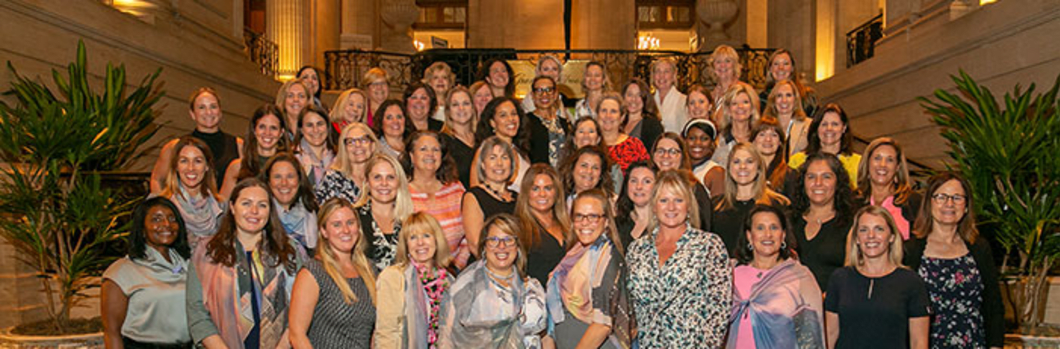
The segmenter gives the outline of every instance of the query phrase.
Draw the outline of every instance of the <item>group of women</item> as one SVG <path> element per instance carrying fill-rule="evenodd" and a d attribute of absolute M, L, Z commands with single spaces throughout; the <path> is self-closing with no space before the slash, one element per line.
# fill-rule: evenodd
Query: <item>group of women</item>
<path fill-rule="evenodd" d="M 388 75 L 378 68 L 367 72 L 361 88 L 342 92 L 328 111 L 320 99 L 320 74 L 309 66 L 280 88 L 275 103 L 256 109 L 243 139 L 219 131 L 220 99 L 212 89 L 193 92 L 189 110 L 197 131 L 166 144 L 152 177 L 153 194 L 135 210 L 128 254 L 104 273 L 102 309 L 107 347 L 324 348 L 972 348 L 1000 347 L 1002 331 L 997 271 L 988 244 L 977 234 L 968 181 L 949 173 L 931 178 L 923 196 L 913 189 L 902 147 L 889 137 L 872 141 L 863 157 L 853 152 L 847 114 L 836 104 L 817 105 L 813 91 L 799 82 L 790 52 L 779 50 L 770 58 L 768 90 L 760 93 L 738 79 L 741 68 L 734 49 L 723 45 L 713 53 L 714 90 L 694 85 L 684 95 L 674 86 L 675 63 L 662 59 L 652 64 L 651 86 L 634 79 L 613 92 L 603 64 L 588 63 L 583 81 L 586 97 L 567 111 L 558 92 L 563 64 L 553 56 L 542 57 L 527 100 L 513 97 L 513 69 L 503 60 L 487 61 L 470 89 L 455 84 L 450 67 L 436 62 L 398 100 L 389 98 Z"/>

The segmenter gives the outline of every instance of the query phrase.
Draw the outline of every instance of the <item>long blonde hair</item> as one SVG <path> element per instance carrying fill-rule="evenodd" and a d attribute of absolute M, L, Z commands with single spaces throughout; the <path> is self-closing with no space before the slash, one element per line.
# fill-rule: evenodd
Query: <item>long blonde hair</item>
<path fill-rule="evenodd" d="M 339 289 L 346 304 L 352 304 L 358 300 L 345 278 L 338 269 L 339 262 L 331 248 L 331 244 L 328 238 L 321 234 L 317 251 L 317 257 L 320 261 L 325 271 Z M 367 247 L 367 241 L 359 230 L 353 233 L 358 235 L 357 242 L 350 254 L 355 269 L 362 279 L 367 287 L 373 306 L 376 300 L 376 291 L 374 286 L 376 282 L 376 277 L 371 263 L 366 255 Z M 325 202 L 318 212 L 317 229 L 321 232 L 326 231 L 326 224 L 329 218 L 340 209 L 349 209 L 359 224 L 354 206 L 344 199 L 335 197 Z"/>
<path fill-rule="evenodd" d="M 367 161 L 364 171 L 365 180 L 368 181 L 370 171 L 376 166 L 383 162 L 393 166 L 398 182 L 395 190 L 397 190 L 394 207 L 394 219 L 398 221 L 403 221 L 411 215 L 414 210 L 409 190 L 409 182 L 401 164 L 391 156 L 377 152 Z M 356 207 L 363 207 L 369 203 L 371 187 L 366 184 L 355 204 Z"/>
<path fill-rule="evenodd" d="M 725 190 L 721 200 L 714 206 L 716 210 L 724 210 L 735 207 L 738 200 L 736 198 L 738 186 L 731 174 L 732 164 L 736 157 L 735 154 L 739 151 L 746 151 L 751 154 L 756 164 L 756 176 L 752 185 L 752 191 L 754 194 L 754 200 L 756 204 L 772 205 L 778 203 L 785 205 L 790 205 L 790 200 L 784 196 L 770 189 L 767 184 L 767 165 L 762 157 L 753 144 L 744 142 L 741 142 L 733 146 L 729 155 L 728 162 L 725 167 L 726 171 L 724 184 Z"/>
<path fill-rule="evenodd" d="M 378 153 L 380 148 L 379 141 L 375 134 L 366 124 L 359 122 L 354 122 L 348 124 L 343 128 L 338 141 L 335 158 L 329 168 L 341 173 L 348 178 L 353 178 L 353 160 L 346 149 L 345 140 L 354 129 L 360 129 L 370 139 L 374 146 L 373 154 Z"/>
<path fill-rule="evenodd" d="M 723 135 L 730 136 L 733 122 L 731 112 L 730 105 L 739 94 L 746 94 L 751 104 L 750 112 L 751 114 L 748 127 L 748 130 L 753 129 L 761 117 L 759 99 L 757 94 L 752 86 L 743 82 L 736 82 L 728 89 L 718 104 L 720 108 L 718 111 L 722 115 L 721 122 L 722 120 L 721 130 Z"/>

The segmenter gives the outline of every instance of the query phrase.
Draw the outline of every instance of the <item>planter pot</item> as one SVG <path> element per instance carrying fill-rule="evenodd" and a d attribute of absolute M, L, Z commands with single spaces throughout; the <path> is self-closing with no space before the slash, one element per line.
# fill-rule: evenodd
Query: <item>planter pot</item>
<path fill-rule="evenodd" d="M 89 334 L 58 336 L 27 336 L 10 334 L 11 328 L 0 331 L 0 348 L 22 349 L 20 348 L 31 349 L 59 348 L 68 349 L 89 349 L 104 348 L 103 337 L 103 332 Z"/>

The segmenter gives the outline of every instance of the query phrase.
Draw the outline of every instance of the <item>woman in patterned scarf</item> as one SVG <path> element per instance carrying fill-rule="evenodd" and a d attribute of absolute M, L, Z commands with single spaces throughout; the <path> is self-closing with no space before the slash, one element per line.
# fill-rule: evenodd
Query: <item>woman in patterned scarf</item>
<path fill-rule="evenodd" d="M 187 278 L 186 299 L 188 326 L 195 344 L 211 348 L 219 347 L 238 348 L 290 348 L 287 330 L 287 312 L 295 275 L 306 258 L 304 250 L 288 238 L 272 208 L 272 199 L 265 184 L 256 178 L 248 178 L 238 183 L 229 202 L 231 209 L 224 215 L 217 234 L 200 244 L 193 253 Z"/>
<path fill-rule="evenodd" d="M 417 212 L 408 217 L 399 236 L 395 262 L 380 274 L 377 286 L 378 302 L 375 336 L 375 347 L 379 349 L 394 348 L 426 349 L 436 347 L 438 337 L 439 315 L 442 297 L 454 280 L 455 276 L 449 267 L 450 259 L 447 242 L 441 227 L 434 217 L 424 212 Z"/>
<path fill-rule="evenodd" d="M 202 241 L 208 238 L 216 233 L 225 207 L 223 201 L 217 194 L 217 188 L 214 173 L 212 153 L 204 142 L 190 136 L 180 138 L 174 147 L 169 166 L 164 182 L 163 189 L 159 196 L 170 199 L 176 206 L 186 224 L 189 246 L 193 249 Z"/>

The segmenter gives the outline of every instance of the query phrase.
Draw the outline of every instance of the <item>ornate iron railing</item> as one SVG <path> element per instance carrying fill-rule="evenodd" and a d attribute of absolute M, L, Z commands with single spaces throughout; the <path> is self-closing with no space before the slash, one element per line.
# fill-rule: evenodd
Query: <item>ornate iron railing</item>
<path fill-rule="evenodd" d="M 882 14 L 880 14 L 846 34 L 847 54 L 847 62 L 846 64 L 848 68 L 864 61 L 874 56 L 874 51 L 876 42 L 883 37 L 883 19 Z"/>
<path fill-rule="evenodd" d="M 373 67 L 379 67 L 387 72 L 390 77 L 391 88 L 396 91 L 402 90 L 411 82 L 421 79 L 425 68 L 435 61 L 446 61 L 453 70 L 458 83 L 466 86 L 480 79 L 478 73 L 482 64 L 493 58 L 500 58 L 512 61 L 535 62 L 540 56 L 548 54 L 570 60 L 589 60 L 601 62 L 607 69 L 612 83 L 619 84 L 634 77 L 648 81 L 651 63 L 657 59 L 668 57 L 676 61 L 678 69 L 677 80 L 678 88 L 684 90 L 689 86 L 699 84 L 711 87 L 715 84 L 709 73 L 709 52 L 686 53 L 675 51 L 627 50 L 525 50 L 503 49 L 431 49 L 413 55 L 376 51 L 348 50 L 325 51 L 325 88 L 329 90 L 342 90 L 361 85 L 361 76 Z M 760 89 L 765 87 L 767 59 L 774 49 L 746 49 L 738 49 L 743 67 L 742 79 Z"/>
<path fill-rule="evenodd" d="M 245 52 L 250 60 L 259 66 L 261 73 L 266 76 L 275 78 L 277 76 L 278 62 L 278 45 L 275 43 L 265 38 L 263 34 L 256 33 L 248 28 L 244 28 L 244 34 Z"/>

